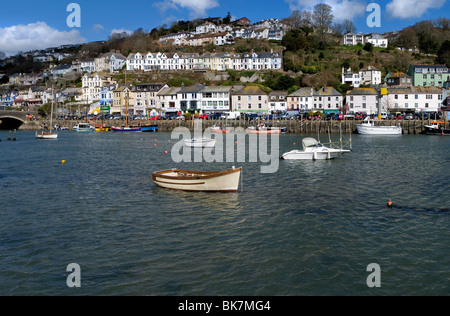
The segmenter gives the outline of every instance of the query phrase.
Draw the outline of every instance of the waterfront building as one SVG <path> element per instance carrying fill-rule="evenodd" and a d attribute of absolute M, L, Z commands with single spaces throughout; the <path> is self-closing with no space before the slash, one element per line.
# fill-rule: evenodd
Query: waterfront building
<path fill-rule="evenodd" d="M 82 78 L 83 97 L 83 101 L 90 103 L 91 102 L 98 101 L 100 98 L 100 93 L 103 89 L 103 87 L 108 86 L 112 84 L 117 84 L 117 82 L 112 78 L 106 75 L 102 75 L 98 73 L 92 74 L 85 74 Z"/>
<path fill-rule="evenodd" d="M 133 86 L 129 85 L 125 86 L 126 85 L 121 85 L 114 90 L 113 95 L 113 103 L 111 107 L 111 114 L 131 115 L 135 115 L 134 100 L 134 95 L 131 91 Z"/>
<path fill-rule="evenodd" d="M 226 86 L 205 86 L 201 91 L 201 108 L 202 112 L 227 112 L 231 110 L 231 93 L 232 87 Z"/>
<path fill-rule="evenodd" d="M 381 97 L 381 106 L 384 111 L 389 112 L 436 112 L 441 108 L 443 100 L 443 88 L 432 86 L 428 87 L 418 86 L 413 86 L 411 87 L 397 87 L 387 88 L 388 94 Z"/>
<path fill-rule="evenodd" d="M 355 88 L 346 93 L 346 99 L 345 103 L 348 107 L 349 111 L 354 113 L 359 112 L 364 113 L 369 115 L 378 113 L 378 91 L 374 88 Z"/>
<path fill-rule="evenodd" d="M 290 111 L 308 111 L 312 109 L 314 90 L 313 88 L 309 87 L 303 87 L 288 95 L 287 98 L 287 110 Z"/>
<path fill-rule="evenodd" d="M 164 83 L 147 83 L 145 84 L 137 84 L 131 88 L 131 92 L 133 95 L 135 114 L 143 114 L 148 116 L 152 111 L 158 108 L 158 94 L 163 88 L 167 88 L 169 86 Z"/>
<path fill-rule="evenodd" d="M 164 112 L 168 113 L 173 112 L 180 112 L 181 110 L 180 103 L 178 97 L 178 93 L 181 89 L 181 87 L 166 87 L 161 90 L 157 95 L 157 108 Z"/>
<path fill-rule="evenodd" d="M 287 110 L 287 98 L 288 94 L 287 91 L 282 91 L 274 90 L 269 93 L 269 104 L 270 112 L 275 113 L 283 112 Z"/>
<path fill-rule="evenodd" d="M 343 95 L 332 87 L 324 87 L 314 92 L 313 98 L 313 111 L 321 111 L 325 113 L 338 113 L 343 107 Z"/>
<path fill-rule="evenodd" d="M 268 113 L 269 111 L 268 93 L 264 92 L 262 89 L 257 86 L 247 86 L 240 90 L 233 93 L 232 96 L 232 110 L 239 112 L 259 112 Z"/>
<path fill-rule="evenodd" d="M 432 86 L 443 87 L 444 83 L 450 78 L 450 72 L 447 66 L 443 65 L 410 65 L 408 72 L 408 75 L 412 77 L 413 81 L 413 86 Z"/>

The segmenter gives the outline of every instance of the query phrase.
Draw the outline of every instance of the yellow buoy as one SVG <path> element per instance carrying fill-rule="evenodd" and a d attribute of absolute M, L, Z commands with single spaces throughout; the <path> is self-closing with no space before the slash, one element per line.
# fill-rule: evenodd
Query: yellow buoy
<path fill-rule="evenodd" d="M 61 163 L 64 164 L 66 163 L 66 160 L 62 160 Z"/>

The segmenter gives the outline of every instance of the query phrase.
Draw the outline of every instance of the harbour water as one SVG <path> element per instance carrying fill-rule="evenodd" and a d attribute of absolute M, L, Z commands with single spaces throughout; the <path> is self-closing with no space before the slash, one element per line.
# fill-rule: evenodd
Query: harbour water
<path fill-rule="evenodd" d="M 143 134 L 59 132 L 59 139 L 55 141 L 36 140 L 32 131 L 18 131 L 16 143 L 7 141 L 8 132 L 0 131 L 0 295 L 154 295 L 158 296 L 225 295 L 265 296 L 336 295 L 450 295 L 450 199 L 448 194 L 450 162 L 450 137 L 418 135 L 380 136 L 353 135 L 353 152 L 331 161 L 280 161 L 278 173 L 260 174 L 260 163 L 235 163 L 244 168 L 242 192 L 230 194 L 186 193 L 157 188 L 151 180 L 151 172 L 178 167 L 197 170 L 220 170 L 231 167 L 230 163 L 202 163 L 174 164 L 169 154 L 175 140 L 170 140 L 170 133 Z M 301 147 L 301 138 L 311 135 L 288 134 L 280 136 L 280 154 Z M 66 283 L 69 272 L 65 270 L 70 263 L 77 263 L 81 269 L 81 288 L 69 288 Z M 381 288 L 367 287 L 367 265 L 377 263 L 381 269 Z M 391 198 L 395 205 L 387 209 L 386 202 Z"/>

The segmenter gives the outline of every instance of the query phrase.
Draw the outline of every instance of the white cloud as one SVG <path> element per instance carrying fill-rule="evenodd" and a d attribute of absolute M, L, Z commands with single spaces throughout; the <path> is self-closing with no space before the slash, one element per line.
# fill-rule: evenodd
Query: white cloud
<path fill-rule="evenodd" d="M 24 52 L 37 49 L 45 49 L 50 47 L 54 47 L 71 44 L 80 44 L 86 42 L 86 39 L 82 37 L 78 30 L 71 30 L 70 32 L 60 31 L 52 28 L 44 22 L 37 22 L 26 25 L 18 25 L 2 28 L 0 28 L 0 51 L 2 51 L 9 55 L 14 55 L 20 51 Z"/>
<path fill-rule="evenodd" d="M 442 7 L 447 0 L 393 0 L 385 6 L 388 13 L 391 17 L 404 19 L 413 18 L 420 18 L 429 9 L 438 9 Z"/>
<path fill-rule="evenodd" d="M 329 4 L 332 8 L 332 12 L 334 16 L 334 22 L 341 22 L 346 19 L 352 20 L 357 17 L 365 14 L 366 9 L 366 5 L 364 0 L 285 0 L 289 5 L 291 11 L 296 10 L 300 10 L 304 9 L 312 11 L 315 5 L 321 3 Z"/>
<path fill-rule="evenodd" d="M 123 28 L 119 29 L 114 29 L 111 31 L 111 35 L 116 34 L 120 34 L 125 33 L 129 36 L 131 36 L 134 32 L 130 30 L 127 30 Z"/>
<path fill-rule="evenodd" d="M 207 15 L 206 11 L 219 6 L 218 0 L 165 0 L 167 1 L 158 2 L 153 5 L 162 11 L 163 13 L 170 9 L 180 10 L 181 9 L 187 9 L 189 12 L 191 18 L 195 18 L 204 17 Z"/>
<path fill-rule="evenodd" d="M 99 31 L 104 30 L 104 26 L 100 24 L 95 24 L 93 27 L 94 30 Z"/>

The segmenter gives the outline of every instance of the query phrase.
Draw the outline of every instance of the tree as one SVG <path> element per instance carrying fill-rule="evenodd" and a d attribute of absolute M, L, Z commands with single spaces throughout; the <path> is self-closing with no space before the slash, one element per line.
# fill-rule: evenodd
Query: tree
<path fill-rule="evenodd" d="M 373 51 L 373 47 L 374 45 L 372 43 L 368 42 L 364 45 L 363 49 L 367 51 L 367 52 L 371 52 Z"/>
<path fill-rule="evenodd" d="M 437 60 L 436 60 L 438 63 L 445 64 L 448 66 L 446 67 L 450 67 L 450 40 L 446 40 L 441 46 L 437 53 Z"/>
<path fill-rule="evenodd" d="M 323 39 L 323 38 L 327 32 L 328 33 L 331 27 L 333 20 L 334 17 L 332 13 L 332 8 L 330 5 L 326 4 L 318 4 L 314 6 L 314 10 L 312 15 L 313 23 L 320 37 Z"/>
<path fill-rule="evenodd" d="M 223 18 L 223 24 L 229 24 L 231 21 L 231 15 L 229 11 L 227 15 L 227 16 Z"/>
<path fill-rule="evenodd" d="M 344 29 L 344 34 L 353 33 L 355 33 L 357 29 L 351 20 L 346 19 L 342 24 Z"/>

